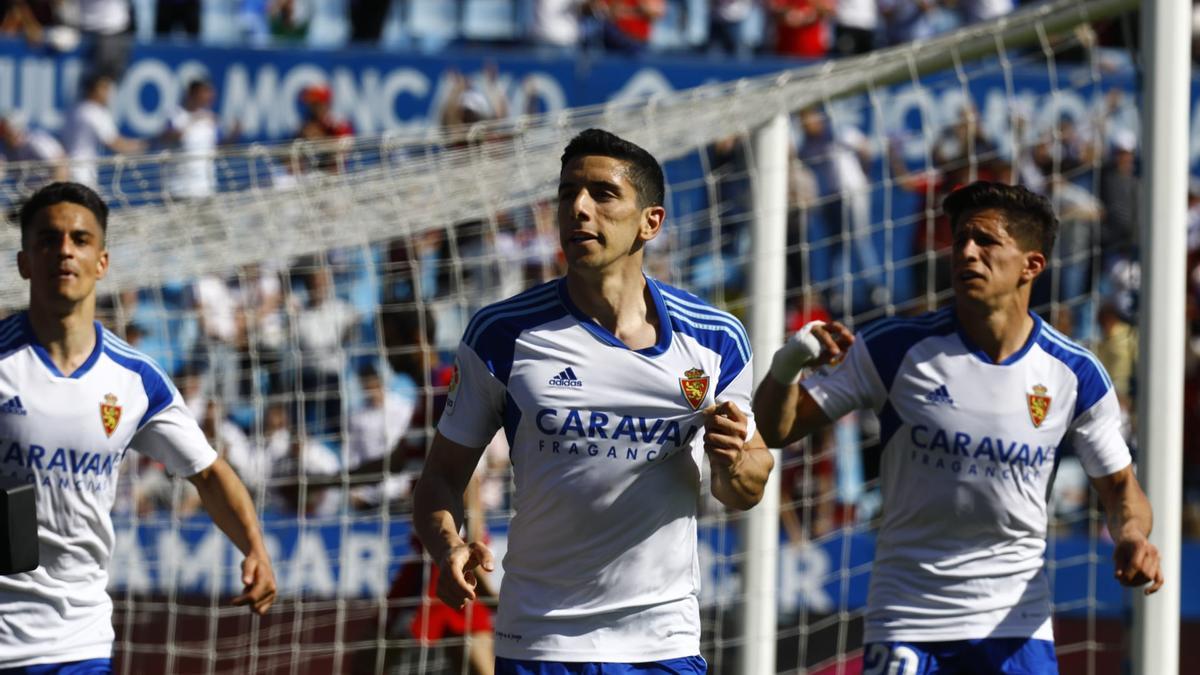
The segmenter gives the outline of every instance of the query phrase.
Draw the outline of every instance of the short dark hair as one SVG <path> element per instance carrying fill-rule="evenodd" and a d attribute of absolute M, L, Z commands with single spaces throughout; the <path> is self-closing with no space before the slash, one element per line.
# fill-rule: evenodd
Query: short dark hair
<path fill-rule="evenodd" d="M 661 165 L 649 152 L 637 145 L 604 130 L 592 128 L 581 132 L 570 141 L 563 152 L 561 160 L 561 169 L 565 169 L 570 162 L 577 158 L 585 156 L 603 156 L 619 160 L 629 165 L 629 180 L 637 192 L 639 204 L 642 208 L 650 206 L 661 206 L 665 198 L 664 175 Z"/>
<path fill-rule="evenodd" d="M 943 210 L 948 218 L 952 231 L 956 231 L 965 213 L 991 208 L 1003 211 L 1006 217 L 1008 233 L 1026 250 L 1037 250 L 1049 257 L 1054 246 L 1059 224 L 1050 202 L 1046 197 L 1035 193 L 1022 186 L 986 181 L 977 181 L 953 191 L 943 201 Z"/>
<path fill-rule="evenodd" d="M 108 207 L 102 199 L 95 191 L 83 184 L 72 182 L 53 182 L 39 189 L 23 202 L 19 209 L 18 216 L 23 244 L 36 216 L 44 209 L 60 203 L 73 203 L 88 209 L 95 217 L 103 236 L 107 234 Z"/>

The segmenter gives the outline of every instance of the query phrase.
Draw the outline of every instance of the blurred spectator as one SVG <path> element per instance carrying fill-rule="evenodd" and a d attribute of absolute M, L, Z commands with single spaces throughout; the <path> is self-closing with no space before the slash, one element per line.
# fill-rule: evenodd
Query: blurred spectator
<path fill-rule="evenodd" d="M 743 35 L 744 26 L 753 9 L 756 0 L 709 0 L 709 41 L 708 48 L 741 57 L 749 56 L 749 45 Z"/>
<path fill-rule="evenodd" d="M 261 263 L 245 265 L 239 272 L 239 287 L 241 316 L 238 322 L 242 327 L 246 341 L 239 346 L 241 359 L 240 371 L 249 375 L 249 379 L 243 382 L 248 386 L 239 393 L 242 397 L 255 397 L 262 392 L 279 393 L 284 390 L 282 366 L 283 352 L 288 336 L 287 316 L 284 311 L 283 287 L 279 273 L 272 269 L 265 269 Z"/>
<path fill-rule="evenodd" d="M 303 42 L 307 37 L 309 25 L 312 15 L 312 8 L 307 0 L 270 0 L 267 9 L 267 21 L 271 36 L 276 40 L 282 42 Z"/>
<path fill-rule="evenodd" d="M 61 2 L 56 6 L 62 23 L 77 30 L 83 40 L 87 54 L 88 72 L 92 75 L 107 75 L 118 81 L 122 76 L 128 63 L 133 43 L 132 9 L 129 0 L 75 0 L 71 2 Z"/>
<path fill-rule="evenodd" d="M 155 18 L 155 34 L 160 38 L 169 36 L 177 29 L 181 29 L 185 35 L 194 38 L 199 37 L 201 25 L 201 0 L 157 0 Z"/>
<path fill-rule="evenodd" d="M 378 43 L 382 35 L 383 28 L 392 4 L 392 0 L 348 0 L 348 8 L 350 27 L 350 40 L 355 43 L 370 44 Z M 401 6 L 408 0 L 402 0 Z"/>
<path fill-rule="evenodd" d="M 498 68 L 494 62 L 489 61 L 484 65 L 482 77 L 472 81 L 456 69 L 449 69 L 445 75 L 449 80 L 448 88 L 439 117 L 443 129 L 472 124 L 477 122 L 503 119 L 508 116 L 508 106 L 507 99 L 500 86 Z M 466 143 L 465 137 L 456 142 Z"/>
<path fill-rule="evenodd" d="M 323 264 L 316 264 L 305 274 L 306 286 L 306 301 L 295 313 L 295 327 L 300 360 L 301 385 L 305 393 L 306 422 L 314 425 L 315 433 L 337 435 L 341 434 L 341 382 L 348 362 L 344 347 L 359 319 L 354 307 L 335 295 L 330 270 Z"/>
<path fill-rule="evenodd" d="M 1116 257 L 1126 258 L 1134 255 L 1137 248 L 1139 207 L 1139 179 L 1137 174 L 1136 155 L 1137 138 L 1135 133 L 1126 129 L 1113 131 L 1110 160 L 1102 167 L 1099 189 L 1099 197 L 1103 205 L 1104 216 L 1100 233 L 1103 269 L 1107 270 Z"/>
<path fill-rule="evenodd" d="M 49 0 L 9 0 L 5 2 L 0 2 L 0 34 L 7 35 L 19 35 L 25 38 L 30 44 L 40 44 L 45 38 L 45 27 L 52 25 L 55 21 L 53 6 Z"/>
<path fill-rule="evenodd" d="M 333 102 L 331 89 L 325 84 L 309 85 L 301 91 L 299 100 L 303 116 L 297 138 L 318 143 L 318 147 L 313 148 L 315 168 L 326 171 L 335 172 L 340 171 L 344 154 L 340 149 L 330 148 L 319 142 L 340 139 L 347 139 L 353 135 L 353 129 L 350 123 L 335 115 L 332 110 Z"/>
<path fill-rule="evenodd" d="M 14 111 L 0 119 L 0 172 L 19 185 L 34 188 L 52 180 L 65 180 L 68 175 L 65 150 L 51 134 L 40 129 L 28 127 L 24 114 Z M 21 166 L 19 176 L 6 164 L 35 162 L 42 164 Z"/>
<path fill-rule="evenodd" d="M 628 55 L 640 54 L 647 49 L 655 22 L 665 14 L 666 8 L 665 0 L 594 0 L 590 4 L 594 16 L 599 22 L 600 39 L 605 50 Z"/>
<path fill-rule="evenodd" d="M 836 16 L 833 49 L 834 54 L 838 56 L 849 56 L 866 53 L 873 50 L 875 45 L 875 36 L 879 22 L 879 15 L 877 0 L 836 0 Z"/>
<path fill-rule="evenodd" d="M 1101 305 L 1097 318 L 1099 329 L 1099 339 L 1095 347 L 1095 353 L 1109 375 L 1119 402 L 1126 415 L 1133 413 L 1133 396 L 1138 354 L 1138 337 L 1136 327 L 1130 323 L 1131 317 L 1123 315 L 1119 301 L 1113 298 L 1107 298 Z"/>
<path fill-rule="evenodd" d="M 115 85 L 114 79 L 109 75 L 101 73 L 90 76 L 85 80 L 83 88 L 83 99 L 73 108 L 64 125 L 63 134 L 66 151 L 72 163 L 70 173 L 71 180 L 93 187 L 98 187 L 97 158 L 106 150 L 119 154 L 131 154 L 143 151 L 145 147 L 144 141 L 121 137 L 109 107 L 109 100 Z"/>
<path fill-rule="evenodd" d="M 277 496 L 289 512 L 306 515 L 329 515 L 337 512 L 340 505 L 340 490 L 334 487 L 333 477 L 340 471 L 340 459 L 331 449 L 295 428 L 291 413 L 292 405 L 278 400 L 269 405 L 266 411 L 263 430 L 267 456 L 272 460 L 272 484 L 278 486 Z"/>
<path fill-rule="evenodd" d="M 238 400 L 240 368 L 238 347 L 243 341 L 242 313 L 234 290 L 229 282 L 216 275 L 205 275 L 195 282 L 193 289 L 200 327 L 200 339 L 197 344 L 198 356 L 206 364 L 209 374 L 210 393 L 215 397 L 230 403 Z"/>
<path fill-rule="evenodd" d="M 1014 0 L 956 0 L 958 6 L 963 18 L 964 23 L 968 24 L 995 19 L 1008 14 L 1014 10 Z"/>
<path fill-rule="evenodd" d="M 215 90 L 208 80 L 198 79 L 190 82 L 187 86 L 181 107 L 170 116 L 161 140 L 167 147 L 178 152 L 167 165 L 165 181 L 168 194 L 175 199 L 194 199 L 208 197 L 216 192 L 217 182 L 215 163 L 215 154 L 220 136 L 219 123 L 213 109 Z"/>
<path fill-rule="evenodd" d="M 270 42 L 271 34 L 271 28 L 268 15 L 268 4 L 273 0 L 239 0 L 237 14 L 237 24 L 240 37 L 246 42 L 254 46 L 264 46 Z"/>
<path fill-rule="evenodd" d="M 774 28 L 773 50 L 776 55 L 814 59 L 824 58 L 829 50 L 829 23 L 835 12 L 834 0 L 767 0 L 767 6 Z"/>
<path fill-rule="evenodd" d="M 582 15 L 590 5 L 590 0 L 535 0 L 532 25 L 530 31 L 531 41 L 536 44 L 566 49 L 573 48 L 580 44 L 582 35 L 581 26 Z"/>
<path fill-rule="evenodd" d="M 954 7 L 954 0 L 878 0 L 878 8 L 882 18 L 887 45 L 897 45 L 919 40 L 924 40 L 956 28 L 960 23 L 958 16 L 946 7 Z"/>
<path fill-rule="evenodd" d="M 225 415 L 224 402 L 214 398 L 207 401 L 198 419 L 201 428 L 212 447 L 234 468 L 252 496 L 258 499 L 263 495 L 272 471 L 272 460 L 263 449 L 254 447 L 245 433 Z"/>
<path fill-rule="evenodd" d="M 392 456 L 409 427 L 413 417 L 415 401 L 388 389 L 375 366 L 367 365 L 357 371 L 364 398 L 363 406 L 352 413 L 348 422 L 347 463 L 352 473 L 362 469 L 370 462 Z M 380 466 L 379 471 L 393 474 L 386 477 L 381 485 L 369 485 L 352 488 L 351 503 L 358 508 L 376 507 L 382 504 L 406 497 L 415 473 L 405 476 L 399 475 L 404 468 L 402 454 L 396 454 L 397 466 Z"/>
<path fill-rule="evenodd" d="M 808 218 L 808 242 L 814 245 L 809 261 L 810 281 L 821 282 L 843 274 L 848 275 L 853 270 L 841 268 L 845 262 L 857 263 L 857 268 L 871 283 L 869 302 L 879 306 L 887 301 L 887 290 L 883 283 L 881 261 L 873 243 L 870 224 L 870 188 L 865 166 L 871 157 L 866 137 L 855 127 L 845 124 L 835 131 L 822 110 L 811 107 L 800 112 L 801 144 L 798 151 L 798 159 L 815 176 L 817 192 L 817 218 Z M 845 256 L 840 248 L 845 245 L 852 246 L 852 252 Z M 844 303 L 853 304 L 853 297 L 842 297 Z M 838 304 L 835 298 L 830 298 L 830 305 Z"/>

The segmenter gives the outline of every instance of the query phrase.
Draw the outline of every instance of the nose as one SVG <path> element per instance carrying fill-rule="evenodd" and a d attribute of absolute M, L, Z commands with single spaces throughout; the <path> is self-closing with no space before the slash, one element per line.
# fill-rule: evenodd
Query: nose
<path fill-rule="evenodd" d="M 572 214 L 577 222 L 590 220 L 591 214 L 594 207 L 594 202 L 586 188 L 581 188 L 574 196 L 572 200 Z"/>

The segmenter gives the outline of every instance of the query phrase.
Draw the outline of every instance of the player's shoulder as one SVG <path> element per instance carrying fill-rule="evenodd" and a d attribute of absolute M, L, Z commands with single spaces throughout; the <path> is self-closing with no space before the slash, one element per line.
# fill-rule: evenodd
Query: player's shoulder
<path fill-rule="evenodd" d="M 31 332 L 28 327 L 28 323 L 23 312 L 9 316 L 0 321 L 0 359 L 18 351 L 31 343 Z"/>
<path fill-rule="evenodd" d="M 858 332 L 857 337 L 866 342 L 868 346 L 886 345 L 910 347 L 917 342 L 929 337 L 945 335 L 955 332 L 955 319 L 952 306 L 914 316 L 898 316 L 886 317 L 870 323 Z"/>
<path fill-rule="evenodd" d="M 1093 353 L 1044 321 L 1037 319 L 1039 324 L 1036 343 L 1041 350 L 1054 359 L 1065 365 L 1075 376 L 1080 389 L 1095 389 L 1102 392 L 1111 387 L 1111 381 L 1104 367 Z"/>
<path fill-rule="evenodd" d="M 559 284 L 561 280 L 556 279 L 533 287 L 512 297 L 488 305 L 477 311 L 468 324 L 463 336 L 463 342 L 476 350 L 483 344 L 503 337 L 514 338 L 522 332 L 560 317 L 569 313 L 559 297 Z"/>
<path fill-rule="evenodd" d="M 735 347 L 747 360 L 750 352 L 750 343 L 744 326 L 738 318 L 729 312 L 716 307 L 703 299 L 685 290 L 675 287 L 647 276 L 647 281 L 656 288 L 675 331 L 705 340 L 715 340 Z"/>

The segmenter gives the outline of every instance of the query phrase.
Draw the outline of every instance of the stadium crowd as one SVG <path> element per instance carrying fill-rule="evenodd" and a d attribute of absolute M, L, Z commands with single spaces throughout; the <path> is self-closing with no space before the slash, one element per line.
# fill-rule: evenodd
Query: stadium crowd
<path fill-rule="evenodd" d="M 197 420 L 257 497 L 279 512 L 332 516 L 346 509 L 409 509 L 407 498 L 451 377 L 453 348 L 472 309 L 562 273 L 555 228 L 548 204 L 538 204 L 483 222 L 466 222 L 400 239 L 313 257 L 243 267 L 234 274 L 125 292 L 104 301 L 104 321 L 159 361 L 177 381 Z M 938 132 L 929 163 L 908 163 L 900 150 L 909 139 L 897 137 L 881 148 L 850 124 L 834 124 L 819 107 L 798 112 L 793 121 L 789 264 L 792 327 L 830 316 L 876 317 L 888 306 L 914 313 L 947 298 L 949 231 L 937 208 L 946 193 L 976 177 L 1017 182 L 1051 197 L 1064 223 L 1054 279 L 1035 292 L 1035 303 L 1057 327 L 1091 347 L 1106 365 L 1125 409 L 1127 438 L 1134 441 L 1136 395 L 1139 159 L 1136 133 L 1109 122 L 1123 95 L 1115 89 L 1092 120 L 1061 119 L 1054 129 L 1016 135 L 1029 141 L 1007 151 L 983 132 L 975 106 L 964 104 L 956 121 Z M 535 0 L 510 3 L 513 16 L 531 18 L 513 41 L 550 47 L 631 52 L 660 48 L 664 23 L 704 21 L 703 39 L 685 45 L 691 51 L 764 52 L 811 58 L 855 53 L 923 37 L 1013 10 L 1013 1 L 869 0 L 715 0 L 711 2 Z M 164 189 L 175 200 L 205 199 L 219 189 L 211 152 L 238 137 L 238 129 L 222 129 L 212 109 L 217 91 L 205 80 L 191 81 L 166 131 L 156 139 L 123 138 L 107 104 L 124 65 L 135 15 L 124 0 L 78 0 L 66 3 L 13 0 L 3 4 L 0 27 L 34 42 L 66 48 L 82 36 L 99 55 L 59 138 L 31 126 L 17 113 L 0 119 L 0 154 L 6 162 L 41 161 L 2 178 L 20 186 L 67 178 L 96 185 L 96 157 L 161 148 L 182 153 L 164 177 Z M 795 540 L 821 536 L 842 524 L 870 519 L 877 512 L 872 477 L 879 469 L 870 449 L 877 422 L 864 416 L 846 418 L 818 440 L 817 462 L 802 462 L 793 448 L 784 464 L 784 530 Z M 748 251 L 749 173 L 743 140 L 731 138 L 711 146 L 701 161 L 718 185 L 711 223 L 683 246 L 690 277 L 679 281 L 703 296 L 719 291 L 736 300 L 746 289 L 742 267 Z M 1185 529 L 1200 538 L 1200 185 L 1195 180 L 1190 193 L 1189 319 Z M 322 2 L 243 1 L 236 16 L 244 33 L 270 43 L 305 40 L 326 8 Z M 874 235 L 870 201 L 884 197 L 878 179 L 886 172 L 908 213 L 894 220 L 907 225 L 914 257 L 895 265 L 910 289 L 901 295 L 883 274 L 885 254 Z M 510 116 L 505 97 L 488 85 L 459 76 L 438 119 L 446 127 Z M 409 26 L 421 2 L 345 2 L 345 42 L 387 44 L 384 19 Z M 144 459 L 124 507 L 144 514 L 168 507 L 194 511 L 199 502 Z M 303 118 L 294 135 L 309 140 L 352 137 L 352 126 L 334 115 L 330 88 L 312 85 L 299 95 Z M 199 1 L 160 0 L 147 6 L 157 35 L 221 40 L 203 28 Z M 1066 530 L 1082 519 L 1089 495 L 1083 469 L 1068 456 L 1059 467 L 1055 503 Z M 498 440 L 483 472 L 488 507 L 505 508 L 505 451 Z M 344 158 L 330 151 L 289 172 L 340 171 Z M 464 37 L 468 2 L 455 5 L 456 34 Z M 392 472 L 384 481 L 357 480 L 382 464 Z M 711 258 L 713 236 L 727 262 L 716 266 Z M 1101 41 L 1119 25 L 1096 28 Z M 464 296 L 476 304 L 465 309 L 453 303 Z M 857 269 L 857 284 L 839 281 Z"/>

